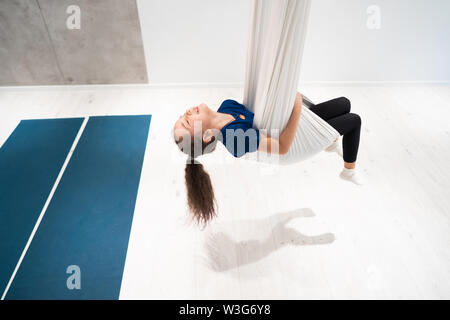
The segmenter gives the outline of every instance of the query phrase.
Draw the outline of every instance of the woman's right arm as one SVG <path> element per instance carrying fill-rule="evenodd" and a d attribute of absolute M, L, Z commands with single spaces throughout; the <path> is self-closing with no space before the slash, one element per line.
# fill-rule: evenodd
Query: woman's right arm
<path fill-rule="evenodd" d="M 302 95 L 297 91 L 295 102 L 291 115 L 285 128 L 280 135 L 278 139 L 273 138 L 260 134 L 260 142 L 259 146 L 258 151 L 263 151 L 269 153 L 287 154 L 293 141 L 296 133 L 301 112 L 302 104 Z"/>

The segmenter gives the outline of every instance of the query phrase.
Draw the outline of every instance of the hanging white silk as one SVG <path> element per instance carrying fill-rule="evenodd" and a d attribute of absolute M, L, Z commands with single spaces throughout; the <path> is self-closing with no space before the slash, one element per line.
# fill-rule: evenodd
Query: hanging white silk
<path fill-rule="evenodd" d="M 266 129 L 269 136 L 274 128 L 281 132 L 287 124 L 292 111 L 298 86 L 301 62 L 304 46 L 310 6 L 310 0 L 252 0 L 251 7 L 250 33 L 248 43 L 246 73 L 243 104 L 255 114 L 254 125 L 259 129 Z M 258 152 L 257 160 L 267 162 L 276 162 L 282 164 L 288 164 L 306 159 L 323 150 L 339 137 L 339 133 L 327 123 L 303 105 L 296 135 L 288 153 L 277 157 L 264 155 Z"/>

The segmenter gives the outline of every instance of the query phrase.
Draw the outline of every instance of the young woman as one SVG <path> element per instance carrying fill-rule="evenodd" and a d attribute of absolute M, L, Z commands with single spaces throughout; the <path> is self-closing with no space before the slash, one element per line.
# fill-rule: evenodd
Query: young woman
<path fill-rule="evenodd" d="M 209 175 L 196 159 L 201 155 L 211 152 L 215 149 L 217 141 L 221 141 L 233 156 L 239 157 L 249 152 L 261 151 L 269 153 L 287 154 L 295 136 L 302 108 L 302 94 L 297 93 L 293 109 L 286 127 L 277 138 L 266 136 L 253 126 L 254 114 L 243 105 L 233 100 L 225 100 L 216 112 L 203 103 L 189 109 L 177 120 L 174 126 L 174 139 L 180 150 L 188 155 L 185 171 L 188 205 L 196 221 L 205 224 L 215 216 L 215 197 Z M 361 180 L 355 172 L 355 168 L 360 138 L 361 118 L 356 113 L 350 113 L 350 102 L 346 97 L 341 97 L 312 106 L 311 110 L 338 131 L 343 138 L 342 142 L 343 150 L 344 168 L 339 177 L 357 184 L 362 184 Z M 337 140 L 326 150 L 330 151 L 338 148 Z M 233 135 L 233 131 L 242 135 Z"/>

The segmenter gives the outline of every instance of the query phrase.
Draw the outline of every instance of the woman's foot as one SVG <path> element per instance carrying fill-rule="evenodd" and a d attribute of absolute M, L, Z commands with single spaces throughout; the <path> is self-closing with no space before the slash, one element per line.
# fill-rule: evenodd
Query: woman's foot
<path fill-rule="evenodd" d="M 343 169 L 339 176 L 344 180 L 350 181 L 351 182 L 357 185 L 364 185 L 366 182 L 363 176 L 355 169 L 351 169 L 343 168 Z"/>

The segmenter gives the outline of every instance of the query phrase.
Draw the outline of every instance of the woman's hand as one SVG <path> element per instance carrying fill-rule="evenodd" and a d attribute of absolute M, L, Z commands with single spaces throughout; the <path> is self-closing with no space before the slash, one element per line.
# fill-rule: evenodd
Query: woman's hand
<path fill-rule="evenodd" d="M 260 142 L 259 146 L 258 151 L 263 151 L 269 153 L 277 153 L 283 155 L 288 152 L 293 141 L 296 133 L 301 112 L 302 106 L 302 95 L 298 92 L 297 92 L 293 109 L 291 115 L 285 128 L 280 135 L 279 139 L 268 137 L 260 133 Z"/>

